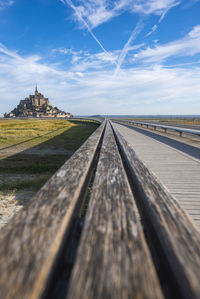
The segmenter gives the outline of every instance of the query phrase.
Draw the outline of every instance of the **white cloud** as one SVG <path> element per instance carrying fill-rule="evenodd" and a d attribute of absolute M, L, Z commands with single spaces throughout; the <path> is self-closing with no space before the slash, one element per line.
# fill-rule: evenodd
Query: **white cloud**
<path fill-rule="evenodd" d="M 57 49 L 52 49 L 52 53 L 58 53 L 68 56 L 70 56 L 70 60 L 71 64 L 76 64 L 80 59 L 81 61 L 83 56 L 87 56 L 87 52 L 83 52 L 82 50 L 78 51 L 73 50 L 75 49 L 69 48 L 59 48 Z"/>
<path fill-rule="evenodd" d="M 145 15 L 154 14 L 163 16 L 166 12 L 167 11 L 173 7 L 178 5 L 182 2 L 181 1 L 173 0 L 137 0 L 135 1 L 134 1 L 132 10 L 135 12 L 140 13 L 147 14 Z"/>
<path fill-rule="evenodd" d="M 12 0 L 0 0 L 0 11 L 8 7 L 9 6 L 13 5 L 14 3 L 14 1 Z"/>
<path fill-rule="evenodd" d="M 150 63 L 155 62 L 161 62 L 172 56 L 192 56 L 198 53 L 200 53 L 200 25 L 193 27 L 193 29 L 185 37 L 172 42 L 168 43 L 164 45 L 157 45 L 153 48 L 149 47 L 145 49 L 140 51 L 139 53 L 134 55 L 134 61 L 142 60 L 142 61 Z"/>
<path fill-rule="evenodd" d="M 73 66 L 67 71 L 58 70 L 54 66 L 42 63 L 41 57 L 37 56 L 24 57 L 1 46 L 0 53 L 0 88 L 1 92 L 0 101 L 0 108 L 1 114 L 12 109 L 18 104 L 19 100 L 32 93 L 36 82 L 40 91 L 50 98 L 51 103 L 62 109 L 77 114 L 162 114 L 194 113 L 200 109 L 200 67 L 192 66 L 186 69 L 182 67 L 170 68 L 164 68 L 160 65 L 149 67 L 137 67 L 121 70 L 117 77 L 113 79 L 113 66 L 110 62 L 110 69 L 105 68 L 107 57 L 104 52 L 91 55 L 87 54 L 83 59 L 83 63 L 88 64 L 82 72 L 80 62 Z M 93 60 L 98 65 L 97 69 L 90 69 Z M 191 35 L 196 35 L 197 29 L 195 29 Z M 120 54 L 113 52 L 113 57 Z"/>
<path fill-rule="evenodd" d="M 60 53 L 64 55 L 66 55 L 66 60 L 70 62 L 72 71 L 85 71 L 89 69 L 97 69 L 108 68 L 113 67 L 113 62 L 117 63 L 116 62 L 120 54 L 120 50 L 116 50 L 112 52 L 105 53 L 104 51 L 98 53 L 92 54 L 91 54 L 87 51 L 76 51 L 72 49 L 60 48 L 57 49 L 53 49 L 52 52 L 55 53 Z M 136 45 L 135 47 L 130 47 L 130 51 L 137 49 L 143 45 L 144 44 L 140 45 Z"/>
<path fill-rule="evenodd" d="M 198 38 L 199 40 L 200 36 L 200 25 L 199 25 L 197 26 L 196 26 L 190 31 L 188 35 L 190 36 L 188 37 L 194 38 Z"/>
<path fill-rule="evenodd" d="M 161 22 L 168 10 L 175 6 L 179 5 L 181 2 L 181 0 L 121 0 L 117 0 L 113 1 L 107 0 L 80 0 L 76 6 L 76 11 L 74 15 L 75 20 L 76 20 L 82 24 L 83 23 L 81 19 L 84 19 L 91 28 L 97 27 L 103 23 L 107 22 L 113 18 L 121 14 L 126 11 L 127 11 L 139 14 L 148 15 L 153 14 L 161 16 L 160 20 Z M 72 4 L 71 0 L 59 0 L 63 3 L 66 3 L 74 9 L 74 4 Z"/>

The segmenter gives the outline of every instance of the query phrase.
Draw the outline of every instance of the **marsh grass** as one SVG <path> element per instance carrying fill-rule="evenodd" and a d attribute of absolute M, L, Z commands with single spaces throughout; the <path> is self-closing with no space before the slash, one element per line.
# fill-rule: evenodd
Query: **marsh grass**
<path fill-rule="evenodd" d="M 6 146 L 17 144 L 25 141 L 32 140 L 33 145 L 38 143 L 38 139 L 35 143 L 34 138 L 41 137 L 40 141 L 43 142 L 46 140 L 50 139 L 54 136 L 61 132 L 71 128 L 76 125 L 75 124 L 65 120 L 6 120 L 2 119 L 0 122 L 0 145 L 2 148 L 5 144 Z"/>
<path fill-rule="evenodd" d="M 200 118 L 180 118 L 178 119 L 172 119 L 160 120 L 160 122 L 174 123 L 178 124 L 191 125 L 200 125 Z"/>
<path fill-rule="evenodd" d="M 19 180 L 14 180 L 10 182 L 5 182 L 0 185 L 0 192 L 6 193 L 15 193 L 23 189 L 24 190 L 31 190 L 36 191 L 41 188 L 48 179 L 51 176 L 45 176 L 43 177 L 35 178 L 26 180 L 18 179 Z"/>
<path fill-rule="evenodd" d="M 0 192 L 12 192 L 16 193 L 22 190 L 32 190 L 36 191 L 40 189 L 47 180 L 63 165 L 66 160 L 70 158 L 70 154 L 65 152 L 69 151 L 73 152 L 79 148 L 82 144 L 94 131 L 98 126 L 97 124 L 84 122 L 74 123 L 64 120 L 0 120 L 0 143 L 1 147 L 0 154 L 0 176 L 7 178 L 0 184 Z M 4 149 L 9 150 L 15 148 L 16 144 L 22 146 L 22 150 L 20 152 L 5 158 L 1 159 L 1 151 Z M 36 150 L 38 154 L 30 154 L 30 150 Z M 21 178 L 13 179 L 16 175 Z"/>
<path fill-rule="evenodd" d="M 35 174 L 48 173 L 52 174 L 71 156 L 67 155 L 49 155 L 43 156 L 35 155 L 17 154 L 19 155 L 12 156 L 0 161 L 0 174 L 6 174 L 4 173 L 15 174 Z"/>

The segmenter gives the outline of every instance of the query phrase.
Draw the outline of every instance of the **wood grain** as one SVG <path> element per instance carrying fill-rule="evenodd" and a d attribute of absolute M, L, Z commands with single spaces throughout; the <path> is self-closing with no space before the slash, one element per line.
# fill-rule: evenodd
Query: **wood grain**
<path fill-rule="evenodd" d="M 163 298 L 155 271 L 137 214 L 137 210 L 121 160 L 110 124 L 107 124 L 99 159 L 85 224 L 73 272 L 68 294 L 67 299 L 96 299 L 111 298 L 115 299 L 142 298 L 154 299 L 159 298 Z"/>
<path fill-rule="evenodd" d="M 24 208 L 14 217 L 10 223 L 1 230 L 0 239 L 0 267 L 1 271 L 0 278 L 0 298 L 7 299 L 40 298 L 45 286 L 52 267 L 54 263 L 65 235 L 70 225 L 69 225 L 79 201 L 80 194 L 91 165 L 100 139 L 105 125 L 105 121 L 89 138 L 75 154 L 59 169 L 30 202 L 28 206 Z"/>
<path fill-rule="evenodd" d="M 145 218 L 146 218 L 147 223 L 150 223 L 159 242 L 166 260 L 171 269 L 171 273 L 174 277 L 182 293 L 182 298 L 200 298 L 200 235 L 193 223 L 177 202 L 168 191 L 148 169 L 136 155 L 132 148 L 117 130 L 115 124 L 112 124 L 124 158 L 128 167 L 133 184 L 137 190 Z"/>

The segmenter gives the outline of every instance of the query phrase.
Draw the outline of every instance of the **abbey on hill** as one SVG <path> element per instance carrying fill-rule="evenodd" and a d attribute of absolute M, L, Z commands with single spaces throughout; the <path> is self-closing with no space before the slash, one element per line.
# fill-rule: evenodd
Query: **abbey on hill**
<path fill-rule="evenodd" d="M 58 109 L 57 107 L 53 107 L 51 106 L 48 98 L 45 98 L 43 94 L 39 93 L 37 89 L 37 85 L 36 84 L 35 93 L 35 94 L 28 97 L 23 100 L 21 100 L 18 106 L 13 110 L 9 113 L 5 113 L 4 116 L 6 118 L 26 117 L 30 117 L 43 118 L 49 117 L 64 118 L 68 118 L 72 117 L 71 113 L 67 112 L 67 113 Z"/>

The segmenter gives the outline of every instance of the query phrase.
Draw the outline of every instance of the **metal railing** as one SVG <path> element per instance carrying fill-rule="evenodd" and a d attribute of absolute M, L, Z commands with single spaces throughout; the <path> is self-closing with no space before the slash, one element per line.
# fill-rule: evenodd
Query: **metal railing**
<path fill-rule="evenodd" d="M 152 127 L 155 129 L 159 128 L 165 130 L 163 131 L 167 132 L 167 130 L 174 131 L 178 132 L 181 137 L 183 133 L 190 134 L 198 136 L 200 136 L 200 130 L 185 128 L 184 128 L 173 126 L 162 125 L 154 123 L 147 122 L 133 121 L 129 120 L 115 119 L 115 121 L 122 122 L 126 122 L 124 123 L 136 125 L 146 126 L 147 128 Z"/>

